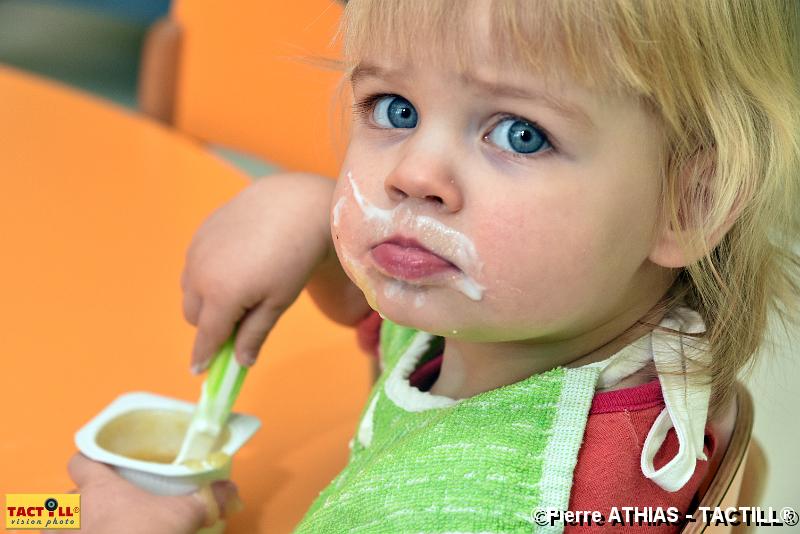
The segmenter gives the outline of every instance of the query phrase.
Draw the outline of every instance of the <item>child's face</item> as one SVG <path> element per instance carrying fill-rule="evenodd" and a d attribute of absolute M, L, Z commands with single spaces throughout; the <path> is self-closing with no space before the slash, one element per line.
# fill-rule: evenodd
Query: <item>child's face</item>
<path fill-rule="evenodd" d="M 661 139 L 657 123 L 634 98 L 596 94 L 568 82 L 546 84 L 533 73 L 494 70 L 489 60 L 472 69 L 472 77 L 522 89 L 528 96 L 493 93 L 471 81 L 462 80 L 457 72 L 434 62 L 410 65 L 375 56 L 363 58 L 353 89 L 356 104 L 378 94 L 354 116 L 352 136 L 334 198 L 331 221 L 337 253 L 350 278 L 363 290 L 371 305 L 389 319 L 439 335 L 474 341 L 557 340 L 575 337 L 632 314 L 630 321 L 637 319 L 664 294 L 673 279 L 669 271 L 648 260 L 656 239 Z M 431 276 L 408 280 L 380 265 L 397 247 L 374 249 L 375 245 L 395 235 L 413 238 L 457 266 Z M 566 113 L 552 104 L 555 99 L 574 110 Z"/>

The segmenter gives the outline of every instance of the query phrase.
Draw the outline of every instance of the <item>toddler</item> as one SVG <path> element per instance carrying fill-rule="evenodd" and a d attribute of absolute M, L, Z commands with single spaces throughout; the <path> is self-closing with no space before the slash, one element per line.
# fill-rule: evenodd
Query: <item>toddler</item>
<path fill-rule="evenodd" d="M 731 427 L 731 385 L 762 343 L 768 311 L 794 320 L 797 258 L 790 245 L 798 230 L 800 99 L 798 92 L 798 5 L 792 0 L 751 1 L 561 0 L 350 0 L 342 22 L 345 79 L 354 99 L 350 140 L 337 183 L 305 174 L 280 174 L 257 182 L 206 221 L 190 247 L 183 279 L 185 316 L 198 327 L 192 369 L 201 373 L 213 353 L 238 323 L 237 358 L 251 365 L 270 328 L 305 286 L 326 315 L 343 324 L 356 325 L 362 346 L 377 357 L 380 372 L 352 440 L 349 463 L 312 504 L 297 532 L 558 532 L 564 526 L 540 522 L 542 510 L 597 510 L 607 515 L 611 506 L 672 507 L 684 513 L 725 446 Z M 677 532 L 681 526 L 665 523 L 658 531 Z"/>

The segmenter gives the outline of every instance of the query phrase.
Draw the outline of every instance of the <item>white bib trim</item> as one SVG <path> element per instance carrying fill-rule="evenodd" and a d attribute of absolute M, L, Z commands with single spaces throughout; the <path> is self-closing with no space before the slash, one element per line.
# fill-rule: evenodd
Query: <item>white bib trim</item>
<path fill-rule="evenodd" d="M 387 379 L 384 390 L 388 398 L 399 407 L 411 412 L 419 412 L 431 409 L 448 407 L 457 404 L 459 400 L 422 391 L 410 384 L 410 377 L 416 368 L 420 359 L 428 348 L 433 336 L 424 332 L 418 332 L 406 352 L 399 358 L 398 362 Z"/>

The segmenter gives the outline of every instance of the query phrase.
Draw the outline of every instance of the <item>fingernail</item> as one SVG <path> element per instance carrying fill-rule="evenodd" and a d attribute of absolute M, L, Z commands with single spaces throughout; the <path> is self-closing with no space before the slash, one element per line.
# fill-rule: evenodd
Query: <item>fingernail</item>
<path fill-rule="evenodd" d="M 190 369 L 192 374 L 194 375 L 198 375 L 202 373 L 208 366 L 209 361 L 204 361 L 206 362 L 198 362 L 193 364 Z"/>
<path fill-rule="evenodd" d="M 223 514 L 224 517 L 228 517 L 232 514 L 238 513 L 244 508 L 244 504 L 238 494 L 238 490 L 232 489 L 228 494 L 225 501 L 223 508 L 224 509 Z"/>
<path fill-rule="evenodd" d="M 241 356 L 242 365 L 246 367 L 251 367 L 255 362 L 256 358 L 252 354 L 248 352 L 243 352 Z"/>

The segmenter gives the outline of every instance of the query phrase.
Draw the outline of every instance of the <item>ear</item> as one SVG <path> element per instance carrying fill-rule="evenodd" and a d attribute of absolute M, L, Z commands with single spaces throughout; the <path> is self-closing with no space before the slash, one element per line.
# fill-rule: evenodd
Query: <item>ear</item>
<path fill-rule="evenodd" d="M 648 259 L 658 265 L 668 268 L 678 268 L 685 267 L 700 260 L 706 252 L 715 248 L 733 225 L 741 212 L 742 204 L 738 198 L 721 224 L 710 230 L 693 221 L 689 221 L 685 213 L 679 213 L 680 223 L 686 225 L 683 232 L 689 250 L 684 250 L 678 239 L 678 233 L 670 221 L 662 221 L 655 237 L 653 247 Z M 700 204 L 702 208 L 701 213 L 705 216 L 711 193 L 707 187 L 715 170 L 713 149 L 699 152 L 689 160 L 680 175 L 680 182 L 686 201 L 682 201 L 679 209 L 695 208 L 691 203 Z M 706 244 L 702 245 L 703 232 L 706 236 Z"/>

